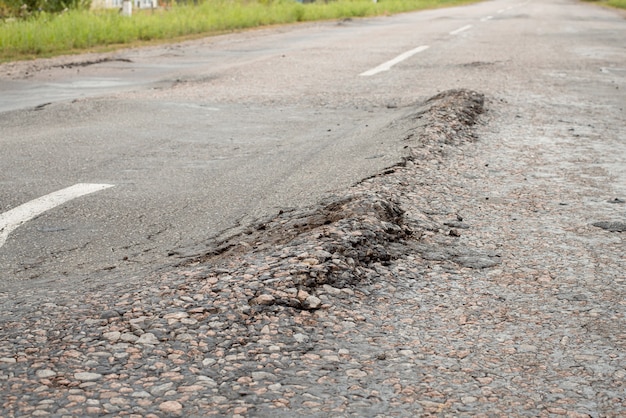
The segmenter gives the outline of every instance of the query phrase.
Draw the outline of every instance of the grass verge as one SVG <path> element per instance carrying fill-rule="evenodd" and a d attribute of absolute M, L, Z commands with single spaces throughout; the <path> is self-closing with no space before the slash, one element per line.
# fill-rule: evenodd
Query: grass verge
<path fill-rule="evenodd" d="M 153 12 L 139 12 L 130 17 L 121 16 L 117 10 L 80 11 L 76 10 L 57 15 L 42 14 L 26 19 L 0 22 L 0 62 L 28 59 L 89 51 L 103 51 L 125 46 L 183 39 L 192 36 L 209 35 L 261 26 L 320 20 L 384 15 L 424 9 L 473 3 L 479 0 L 385 0 L 375 3 L 371 0 L 340 0 L 324 3 L 300 4 L 293 0 L 207 0 L 197 5 L 176 5 L 167 10 L 159 9 Z"/>
<path fill-rule="evenodd" d="M 610 6 L 618 8 L 626 9 L 626 0 L 610 0 L 606 3 Z"/>
<path fill-rule="evenodd" d="M 583 0 L 585 1 L 599 4 L 616 8 L 625 9 L 626 9 L 626 0 Z"/>

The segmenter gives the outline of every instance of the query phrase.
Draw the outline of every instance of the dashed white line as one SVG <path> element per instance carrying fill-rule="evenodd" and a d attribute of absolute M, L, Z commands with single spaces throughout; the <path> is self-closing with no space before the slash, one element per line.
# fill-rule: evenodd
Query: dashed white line
<path fill-rule="evenodd" d="M 398 63 L 405 60 L 418 53 L 424 51 L 430 47 L 428 46 L 419 46 L 400 55 L 395 58 L 380 65 L 374 68 L 364 72 L 359 75 L 362 76 L 371 76 L 376 74 L 380 72 L 387 71 L 393 66 Z"/>
<path fill-rule="evenodd" d="M 3 246 L 11 232 L 24 223 L 40 215 L 46 211 L 54 208 L 78 197 L 112 187 L 114 185 L 106 184 L 87 184 L 81 183 L 70 187 L 60 190 L 30 201 L 4 213 L 0 214 L 0 247 Z"/>
<path fill-rule="evenodd" d="M 469 29 L 472 28 L 472 25 L 467 25 L 448 33 L 451 35 L 456 35 Z"/>
<path fill-rule="evenodd" d="M 381 72 L 390 70 L 394 65 L 411 57 L 412 56 L 429 48 L 429 46 L 421 46 L 404 53 L 391 60 L 384 63 L 376 67 L 364 72 L 359 75 L 362 76 L 371 76 L 377 74 Z M 448 33 L 453 36 L 468 30 L 474 26 L 469 24 L 453 31 Z M 494 16 L 490 15 L 484 17 L 480 19 L 481 22 L 485 22 L 494 18 Z M 497 14 L 501 14 L 508 10 L 515 8 L 512 6 L 505 9 L 501 9 L 497 11 Z M 527 2 L 522 5 L 528 4 Z"/>

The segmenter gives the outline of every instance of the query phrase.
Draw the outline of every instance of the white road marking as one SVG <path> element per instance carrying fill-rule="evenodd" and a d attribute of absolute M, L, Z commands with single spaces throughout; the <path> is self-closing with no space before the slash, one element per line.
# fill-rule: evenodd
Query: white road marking
<path fill-rule="evenodd" d="M 471 28 L 473 26 L 471 25 L 467 25 L 449 33 L 451 35 L 456 35 Z"/>
<path fill-rule="evenodd" d="M 493 19 L 493 16 L 487 16 L 483 18 L 481 18 L 481 22 L 487 21 Z"/>
<path fill-rule="evenodd" d="M 362 76 L 371 76 L 376 74 L 380 72 L 387 71 L 393 66 L 398 63 L 405 60 L 418 53 L 424 51 L 430 47 L 428 46 L 419 46 L 400 55 L 395 58 L 380 65 L 374 68 L 360 74 Z"/>
<path fill-rule="evenodd" d="M 78 197 L 115 186 L 108 184 L 85 184 L 81 183 L 46 195 L 21 205 L 0 215 L 0 247 L 3 246 L 11 232 L 24 223 L 40 215 L 46 211 L 54 208 Z"/>

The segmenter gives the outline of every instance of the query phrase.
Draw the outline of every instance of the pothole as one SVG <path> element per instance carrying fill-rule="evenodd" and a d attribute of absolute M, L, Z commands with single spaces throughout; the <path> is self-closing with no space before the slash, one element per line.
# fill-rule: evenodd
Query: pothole
<path fill-rule="evenodd" d="M 344 196 L 332 197 L 316 205 L 303 209 L 281 211 L 278 215 L 258 222 L 225 238 L 213 240 L 211 251 L 186 261 L 186 265 L 207 265 L 215 274 L 243 278 L 248 267 L 263 265 L 263 273 L 255 283 L 246 310 L 260 310 L 284 307 L 299 309 L 318 309 L 322 303 L 317 293 L 339 293 L 344 289 L 360 289 L 381 279 L 377 271 L 410 253 L 427 260 L 443 259 L 468 268 L 490 268 L 500 263 L 497 255 L 484 254 L 454 245 L 421 244 L 420 239 L 426 227 L 408 218 L 405 211 L 389 192 L 361 184 L 360 188 L 348 190 Z M 408 160 L 412 158 L 414 149 L 436 144 L 458 145 L 474 139 L 473 128 L 484 109 L 484 95 L 466 90 L 450 90 L 432 97 L 399 124 L 403 129 L 409 128 L 412 134 Z M 460 226 L 455 223 L 450 225 L 441 225 L 443 235 L 447 238 L 458 236 L 452 233 Z M 381 172 L 378 176 L 393 176 L 397 170 L 390 168 Z M 235 259 L 241 265 L 233 271 L 232 266 Z M 227 270 L 219 265 L 230 265 Z M 470 227 L 462 224 L 463 230 Z"/>

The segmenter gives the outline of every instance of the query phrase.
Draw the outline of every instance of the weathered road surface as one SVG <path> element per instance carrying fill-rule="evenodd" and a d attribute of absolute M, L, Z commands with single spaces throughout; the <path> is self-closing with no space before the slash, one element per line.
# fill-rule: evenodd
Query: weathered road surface
<path fill-rule="evenodd" d="M 112 184 L 114 188 L 69 202 L 14 230 L 0 252 L 4 286 L 17 281 L 58 280 L 59 276 L 79 278 L 118 275 L 148 264 L 168 262 L 168 256 L 193 252 L 194 246 L 224 229 L 285 208 L 314 202 L 325 193 L 349 185 L 398 161 L 404 145 L 385 133 L 387 124 L 405 114 L 412 104 L 443 90 L 456 87 L 470 88 L 495 97 L 503 92 L 527 103 L 537 90 L 555 89 L 551 95 L 568 102 L 571 88 L 590 89 L 590 96 L 580 99 L 616 110 L 623 107 L 623 95 L 616 91 L 625 69 L 613 60 L 621 54 L 621 21 L 613 12 L 563 3 L 514 2 L 498 1 L 467 7 L 368 20 L 318 24 L 257 31 L 167 47 L 133 50 L 105 56 L 81 57 L 5 66 L 1 70 L 0 125 L 2 132 L 0 211 L 5 212 L 26 202 L 79 183 Z M 430 47 L 385 71 L 368 77 L 359 75 L 420 46 Z M 119 91 L 121 86 L 134 92 L 96 98 L 82 97 Z M 601 85 L 592 85 L 579 71 L 590 71 Z"/>
<path fill-rule="evenodd" d="M 1 300 L 0 377 L 6 384 L 0 398 L 4 416 L 66 415 L 303 416 L 622 416 L 626 414 L 625 249 L 622 231 L 626 222 L 626 22 L 620 13 L 572 1 L 497 0 L 466 7 L 380 18 L 267 29 L 170 46 L 0 66 L 0 219 L 4 241 L 0 248 Z M 60 195 L 28 204 L 35 199 L 66 190 L 84 192 L 38 214 Z M 222 243 L 223 254 L 213 254 L 215 234 L 247 231 Z M 423 100 L 450 89 L 468 89 L 449 92 L 424 105 Z M 250 220 L 280 215 L 249 228 Z M 316 204 L 331 192 L 339 197 Z M 406 164 L 385 170 L 406 158 Z"/>

